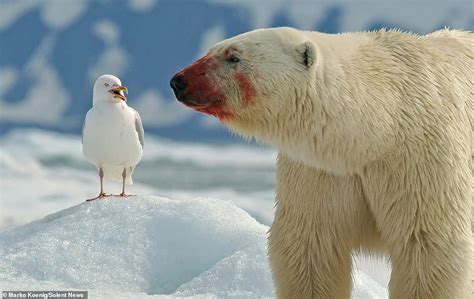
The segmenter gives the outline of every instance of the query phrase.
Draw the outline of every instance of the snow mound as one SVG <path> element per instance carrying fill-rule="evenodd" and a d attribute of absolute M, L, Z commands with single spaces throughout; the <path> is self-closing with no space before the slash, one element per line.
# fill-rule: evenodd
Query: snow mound
<path fill-rule="evenodd" d="M 221 298 L 225 297 L 246 298 L 275 297 L 266 255 L 266 234 L 268 227 L 258 223 L 245 212 L 230 202 L 210 199 L 176 200 L 151 196 L 138 196 L 127 199 L 113 198 L 80 204 L 47 216 L 38 221 L 0 231 L 0 289 L 26 289 L 32 290 L 57 289 L 70 289 L 89 290 L 91 298 L 131 298 L 181 296 L 201 298 Z M 355 273 L 355 296 L 359 298 L 386 298 L 386 291 L 362 273 Z"/>

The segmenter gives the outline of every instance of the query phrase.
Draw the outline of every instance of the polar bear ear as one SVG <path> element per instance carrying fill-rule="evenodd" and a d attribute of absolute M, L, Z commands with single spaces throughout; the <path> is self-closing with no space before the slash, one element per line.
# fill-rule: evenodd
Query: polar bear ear
<path fill-rule="evenodd" d="M 309 69 L 314 63 L 316 60 L 316 47 L 314 43 L 310 41 L 307 41 L 303 43 L 299 45 L 298 44 L 297 51 L 301 62 L 305 67 Z"/>

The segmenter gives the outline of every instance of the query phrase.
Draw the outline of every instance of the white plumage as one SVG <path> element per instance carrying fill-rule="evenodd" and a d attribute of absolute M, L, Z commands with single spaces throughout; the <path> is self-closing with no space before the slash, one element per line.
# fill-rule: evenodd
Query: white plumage
<path fill-rule="evenodd" d="M 88 112 L 84 121 L 82 141 L 83 141 L 83 153 L 86 159 L 97 167 L 101 181 L 101 190 L 97 198 L 105 196 L 102 186 L 102 177 L 116 181 L 123 181 L 123 185 L 122 196 L 125 196 L 125 184 L 132 184 L 132 174 L 135 167 L 141 159 L 143 151 L 143 141 L 144 133 L 142 123 L 139 115 L 137 111 L 127 105 L 125 96 L 123 92 L 129 90 L 122 85 L 120 79 L 111 75 L 103 75 L 98 78 L 94 84 L 93 97 L 93 106 Z"/>

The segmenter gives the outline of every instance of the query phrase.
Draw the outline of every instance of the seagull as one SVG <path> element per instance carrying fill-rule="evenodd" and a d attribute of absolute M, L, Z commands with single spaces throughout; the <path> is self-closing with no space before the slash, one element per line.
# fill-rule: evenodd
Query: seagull
<path fill-rule="evenodd" d="M 128 93 L 128 88 L 122 85 L 120 79 L 112 75 L 102 75 L 95 82 L 93 89 L 93 106 L 87 113 L 83 124 L 82 137 L 83 153 L 86 159 L 97 167 L 100 180 L 100 191 L 97 197 L 86 200 L 91 201 L 100 198 L 110 196 L 103 191 L 103 178 L 122 182 L 122 193 L 118 196 L 125 197 L 130 196 L 125 193 L 125 184 L 133 185 L 132 174 L 136 166 L 140 161 L 142 157 L 144 142 L 144 131 L 141 119 L 139 113 L 134 109 L 128 106 L 126 102 L 127 99 L 124 92 Z"/>

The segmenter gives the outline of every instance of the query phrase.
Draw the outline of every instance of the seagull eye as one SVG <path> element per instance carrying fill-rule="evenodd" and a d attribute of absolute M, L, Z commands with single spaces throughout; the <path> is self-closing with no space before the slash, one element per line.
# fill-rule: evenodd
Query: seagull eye
<path fill-rule="evenodd" d="M 109 86 L 109 84 L 107 83 L 105 83 L 104 86 Z"/>

